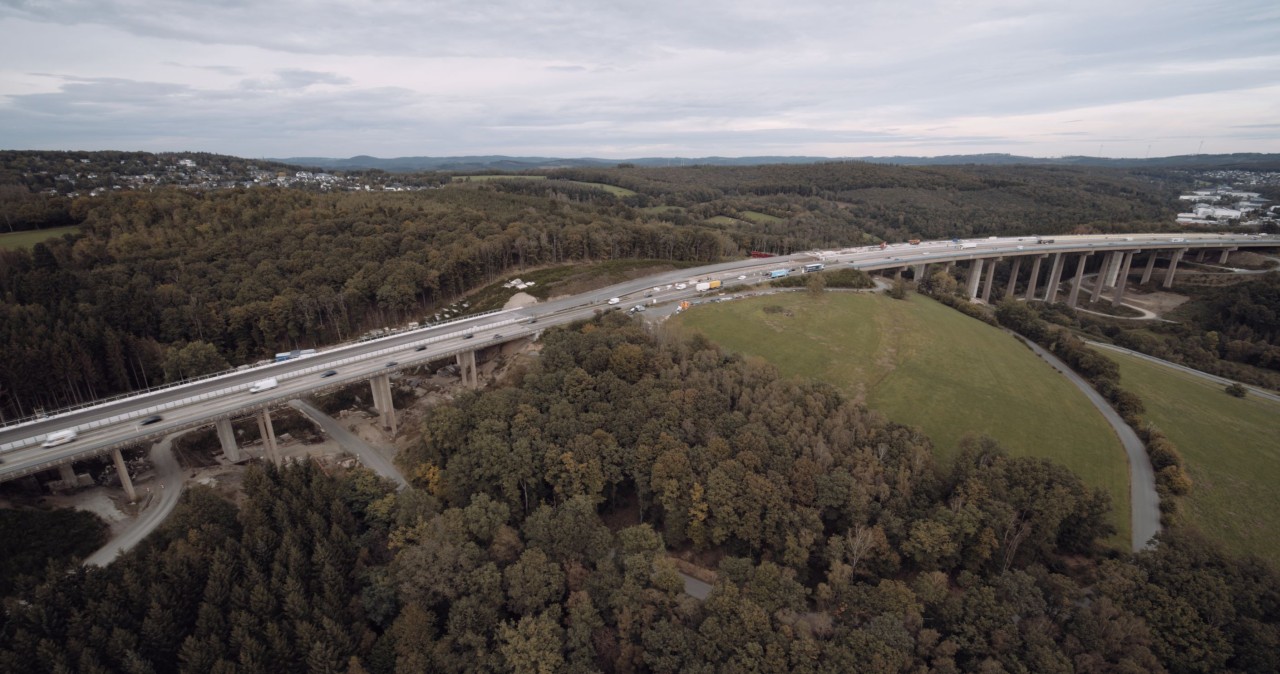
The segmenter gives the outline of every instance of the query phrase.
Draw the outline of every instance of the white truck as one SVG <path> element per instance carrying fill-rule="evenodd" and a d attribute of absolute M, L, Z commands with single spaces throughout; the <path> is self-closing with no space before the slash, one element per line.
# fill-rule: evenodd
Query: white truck
<path fill-rule="evenodd" d="M 977 243 L 963 243 L 960 245 L 960 249 L 971 249 L 977 247 Z"/>
<path fill-rule="evenodd" d="M 619 297 L 613 297 L 608 300 L 607 304 L 611 305 L 615 305 L 619 304 L 621 300 L 620 299 Z"/>
<path fill-rule="evenodd" d="M 278 385 L 278 380 L 273 377 L 254 382 L 248 390 L 252 394 L 276 388 Z"/>
<path fill-rule="evenodd" d="M 48 435 L 42 445 L 45 448 L 57 446 L 71 442 L 77 438 L 78 434 L 75 429 L 68 429 L 54 432 Z"/>

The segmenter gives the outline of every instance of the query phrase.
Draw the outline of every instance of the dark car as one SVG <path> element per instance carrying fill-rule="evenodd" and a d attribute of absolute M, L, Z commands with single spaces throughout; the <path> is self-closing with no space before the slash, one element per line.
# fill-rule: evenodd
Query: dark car
<path fill-rule="evenodd" d="M 420 352 L 426 350 L 427 347 L 425 345 L 421 345 L 415 348 L 415 352 Z"/>
<path fill-rule="evenodd" d="M 334 376 L 337 374 L 337 370 L 328 370 L 320 375 L 321 378 L 326 378 Z"/>
<path fill-rule="evenodd" d="M 494 334 L 492 337 L 492 339 L 498 339 L 502 337 L 502 335 L 500 334 Z"/>
<path fill-rule="evenodd" d="M 393 367 L 399 364 L 398 363 L 397 361 L 391 361 L 387 363 L 386 363 L 385 367 Z"/>
<path fill-rule="evenodd" d="M 538 320 L 535 316 L 534 318 L 532 318 L 527 322 L 530 324 L 534 324 L 538 322 Z"/>
<path fill-rule="evenodd" d="M 471 339 L 475 336 L 471 333 L 467 333 L 463 335 L 463 339 Z"/>
<path fill-rule="evenodd" d="M 140 427 L 151 425 L 159 422 L 163 420 L 163 417 L 159 415 L 151 415 L 141 420 L 138 424 L 139 428 Z"/>

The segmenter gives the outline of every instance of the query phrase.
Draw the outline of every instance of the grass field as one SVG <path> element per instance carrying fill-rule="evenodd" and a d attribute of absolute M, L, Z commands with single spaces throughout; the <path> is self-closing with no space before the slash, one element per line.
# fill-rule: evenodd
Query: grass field
<path fill-rule="evenodd" d="M 57 238 L 68 233 L 74 234 L 79 231 L 79 226 L 67 226 L 65 227 L 51 228 L 39 230 L 23 231 L 0 234 L 0 249 L 9 249 L 14 250 L 31 248 L 36 243 L 42 242 L 49 238 Z"/>
<path fill-rule="evenodd" d="M 1049 457 L 1069 467 L 1091 485 L 1106 489 L 1113 499 L 1113 521 L 1119 532 L 1111 541 L 1118 546 L 1128 546 L 1130 523 L 1127 461 L 1121 444 L 1102 416 L 1075 387 L 1011 336 L 918 295 L 901 302 L 879 294 L 830 293 L 817 298 L 805 293 L 788 293 L 698 307 L 680 316 L 680 325 L 699 330 L 729 350 L 765 357 L 784 373 L 826 381 L 895 421 L 921 427 L 934 442 L 936 454 L 944 464 L 954 458 L 959 441 L 966 433 L 985 434 L 997 439 L 1011 454 Z M 767 306 L 781 307 L 785 313 L 765 313 Z"/>
<path fill-rule="evenodd" d="M 1102 353 L 1119 363 L 1122 385 L 1142 397 L 1150 420 L 1166 433 L 1182 454 L 1194 483 L 1193 491 L 1183 501 L 1188 522 L 1235 552 L 1251 552 L 1272 560 L 1280 553 L 1280 433 L 1280 404 L 1251 395 L 1241 400 L 1227 395 L 1221 386 L 1163 366 L 1109 350 Z"/>
<path fill-rule="evenodd" d="M 742 211 L 740 214 L 742 218 L 756 224 L 775 224 L 783 221 L 783 219 L 768 214 L 752 211 Z"/>
<path fill-rule="evenodd" d="M 724 215 L 717 215 L 706 219 L 705 222 L 716 224 L 734 225 L 743 223 L 744 221 Z"/>
<path fill-rule="evenodd" d="M 479 182 L 497 180 L 548 180 L 547 176 L 535 175 L 474 175 L 470 176 L 453 176 L 453 182 Z M 601 183 L 567 180 L 557 181 L 581 186 L 598 188 L 617 196 L 622 197 L 636 195 L 634 191 L 617 186 Z"/>

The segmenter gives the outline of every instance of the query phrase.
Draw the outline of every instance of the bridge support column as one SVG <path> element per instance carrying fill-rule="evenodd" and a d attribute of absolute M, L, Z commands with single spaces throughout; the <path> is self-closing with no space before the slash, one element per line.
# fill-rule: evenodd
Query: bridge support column
<path fill-rule="evenodd" d="M 984 262 L 983 258 L 976 258 L 971 261 L 967 281 L 967 298 L 971 301 L 977 298 Z"/>
<path fill-rule="evenodd" d="M 1022 257 L 1014 257 L 1014 264 L 1005 293 L 1005 297 L 1011 297 L 1015 292 L 1017 280 L 1019 275 Z"/>
<path fill-rule="evenodd" d="M 112 450 L 112 455 L 114 462 L 121 484 L 131 503 L 137 501 L 137 496 L 122 455 L 120 449 L 117 448 Z"/>
<path fill-rule="evenodd" d="M 1095 280 L 1095 284 L 1090 297 L 1090 302 L 1096 302 L 1100 299 L 1102 291 L 1105 285 L 1105 280 L 1115 257 L 1115 252 L 1108 252 L 1104 257 Z"/>
<path fill-rule="evenodd" d="M 282 463 L 280 459 L 270 413 L 268 409 L 262 409 L 259 414 L 257 421 L 264 448 L 265 457 L 278 466 Z"/>
<path fill-rule="evenodd" d="M 1112 302 L 1113 306 L 1119 306 L 1122 304 L 1127 283 L 1128 275 L 1135 252 L 1123 253 L 1123 259 L 1119 273 L 1119 277 Z"/>
<path fill-rule="evenodd" d="M 1238 249 L 1233 247 L 1231 248 L 1226 248 L 1221 251 L 1219 259 L 1218 264 L 1223 265 L 1227 263 L 1230 253 Z"/>
<path fill-rule="evenodd" d="M 1148 261 L 1141 278 L 1141 284 L 1146 284 L 1149 282 L 1153 272 L 1155 263 L 1159 254 L 1159 250 L 1152 250 L 1149 255 Z"/>
<path fill-rule="evenodd" d="M 1028 301 L 1034 300 L 1042 260 L 1047 256 L 1042 254 L 1035 257 L 1030 275 L 1028 281 L 1028 285 L 1025 298 Z"/>
<path fill-rule="evenodd" d="M 475 351 L 474 350 L 457 354 L 456 359 L 462 383 L 470 388 L 474 389 L 478 388 L 478 375 Z"/>
<path fill-rule="evenodd" d="M 987 267 L 986 276 L 983 284 L 982 299 L 983 303 L 989 303 L 996 269 L 999 260 L 991 260 Z"/>
<path fill-rule="evenodd" d="M 396 421 L 389 376 L 385 374 L 374 377 L 371 381 L 374 405 L 380 415 L 380 420 L 384 429 L 390 432 L 394 438 L 396 431 Z"/>
<path fill-rule="evenodd" d="M 1105 287 L 1110 288 L 1114 288 L 1117 281 L 1120 264 L 1124 253 L 1114 252 L 1109 255 L 1109 262 L 1107 268 Z"/>
<path fill-rule="evenodd" d="M 918 283 L 926 277 L 928 266 L 927 264 L 921 264 L 913 266 L 913 278 Z"/>
<path fill-rule="evenodd" d="M 1195 261 L 1198 262 L 1203 262 L 1206 254 L 1207 253 L 1207 249 L 1202 248 L 1197 251 Z"/>
<path fill-rule="evenodd" d="M 215 424 L 218 437 L 223 451 L 228 461 L 234 463 L 238 463 L 243 459 L 235 437 L 230 418 L 223 418 L 217 420 Z"/>
<path fill-rule="evenodd" d="M 1171 288 L 1175 277 L 1177 265 L 1180 260 L 1188 249 L 1184 248 L 1174 251 L 1169 261 L 1169 265 L 1166 272 L 1163 284 L 1163 288 Z"/>
<path fill-rule="evenodd" d="M 1091 253 L 1084 253 L 1079 256 L 1075 273 L 1072 282 L 1072 288 L 1069 294 L 1068 301 L 1068 305 L 1074 309 L 1077 305 L 1078 298 L 1082 283 L 1086 265 Z"/>
<path fill-rule="evenodd" d="M 1065 262 L 1065 254 L 1060 252 L 1055 254 L 1055 256 L 1046 288 L 1045 303 L 1052 304 L 1056 302 L 1063 269 Z"/>
<path fill-rule="evenodd" d="M 72 462 L 67 462 L 58 465 L 59 474 L 62 481 L 70 486 L 75 486 L 77 479 Z"/>
<path fill-rule="evenodd" d="M 897 268 L 894 272 L 894 278 L 895 282 L 901 280 L 904 268 Z"/>

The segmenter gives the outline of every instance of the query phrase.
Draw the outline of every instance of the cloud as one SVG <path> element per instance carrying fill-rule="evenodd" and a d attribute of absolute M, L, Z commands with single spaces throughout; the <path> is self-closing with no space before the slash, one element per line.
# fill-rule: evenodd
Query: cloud
<path fill-rule="evenodd" d="M 1061 154 L 1106 142 L 1140 155 L 1153 138 L 1219 137 L 1234 150 L 1280 151 L 1266 124 L 1280 115 L 1275 93 L 1280 84 L 1280 5 L 1266 0 L 1238 0 L 1229 4 L 1021 0 L 892 3 L 744 0 L 677 1 L 509 0 L 456 4 L 410 0 L 278 0 L 274 2 L 167 0 L 8 0 L 0 10 L 0 93 L 0 146 L 67 147 L 93 139 L 98 147 L 125 134 L 147 149 L 198 149 L 248 155 L 533 153 L 602 155 L 654 147 L 725 155 L 822 153 L 871 154 L 907 148 L 944 152 L 953 146 Z"/>

